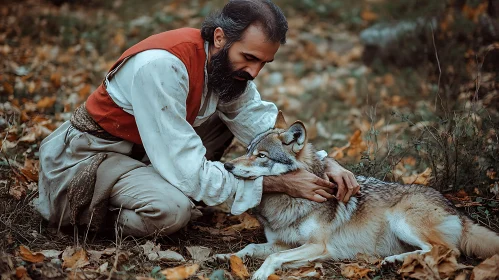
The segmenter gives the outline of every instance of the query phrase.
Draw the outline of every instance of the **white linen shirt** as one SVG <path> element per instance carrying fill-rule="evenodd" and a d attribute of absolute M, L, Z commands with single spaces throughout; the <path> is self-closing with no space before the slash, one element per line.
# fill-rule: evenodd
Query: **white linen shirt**
<path fill-rule="evenodd" d="M 237 215 L 261 203 L 263 177 L 252 180 L 244 180 L 237 178 L 226 170 L 221 162 L 208 161 L 205 157 L 206 150 L 193 128 L 199 126 L 213 114 L 218 113 L 220 118 L 228 127 L 238 140 L 247 145 L 255 135 L 273 127 L 278 110 L 273 103 L 262 101 L 254 83 L 249 81 L 246 92 L 238 99 L 229 103 L 219 104 L 217 94 L 208 94 L 207 83 L 206 61 L 204 88 L 199 113 L 192 127 L 186 120 L 186 101 L 189 89 L 189 81 L 187 69 L 179 58 L 167 51 L 154 49 L 142 52 L 133 56 L 120 65 L 118 70 L 109 80 L 106 76 L 107 90 L 114 102 L 126 111 L 134 116 L 144 147 L 152 165 L 165 180 L 196 201 L 202 201 L 209 205 L 216 205 L 225 202 L 231 207 L 231 213 Z M 209 45 L 205 42 L 205 53 Z"/>

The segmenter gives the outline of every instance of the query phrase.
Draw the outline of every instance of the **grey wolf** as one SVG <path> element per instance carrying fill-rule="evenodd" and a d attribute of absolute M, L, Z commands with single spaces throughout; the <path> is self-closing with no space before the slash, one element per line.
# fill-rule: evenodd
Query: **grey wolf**
<path fill-rule="evenodd" d="M 251 244 L 235 254 L 240 257 L 253 257 L 265 259 L 264 264 L 253 274 L 253 279 L 265 279 L 281 266 L 298 267 L 312 261 L 330 259 L 354 259 L 358 253 L 384 257 L 383 263 L 391 263 L 402 260 L 409 254 L 422 254 L 431 250 L 433 246 L 441 245 L 456 251 L 483 258 L 499 253 L 499 236 L 492 231 L 476 224 L 456 210 L 451 203 L 433 188 L 417 185 L 405 185 L 381 181 L 376 179 L 357 176 L 357 180 L 361 186 L 360 195 L 353 197 L 346 203 L 335 200 L 319 203 L 282 194 L 264 194 L 261 202 L 256 209 L 257 217 L 264 227 L 267 243 L 261 244 Z M 303 168 L 321 177 L 324 171 L 324 167 L 312 145 L 307 142 L 305 126 L 299 120 L 288 127 L 280 113 L 274 128 L 256 137 L 248 146 L 247 154 L 224 164 L 226 169 L 241 178 L 254 178 L 260 176 L 277 175 Z M 227 259 L 231 254 L 215 255 L 220 259 Z"/>

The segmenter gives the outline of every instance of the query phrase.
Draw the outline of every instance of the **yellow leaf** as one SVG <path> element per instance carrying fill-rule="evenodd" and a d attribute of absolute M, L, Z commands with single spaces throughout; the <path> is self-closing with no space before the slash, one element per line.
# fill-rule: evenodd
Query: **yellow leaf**
<path fill-rule="evenodd" d="M 379 18 L 377 14 L 373 12 L 368 10 L 363 10 L 365 11 L 362 11 L 360 16 L 361 16 L 362 19 L 369 22 L 374 21 Z"/>
<path fill-rule="evenodd" d="M 236 275 L 238 277 L 242 279 L 245 279 L 249 277 L 249 274 L 246 267 L 243 263 L 241 259 L 237 256 L 235 255 L 231 255 L 230 258 L 230 265 L 232 273 Z"/>
<path fill-rule="evenodd" d="M 63 253 L 63 261 L 64 261 L 62 265 L 64 268 L 81 268 L 89 264 L 89 260 L 87 256 L 87 252 L 83 249 L 78 250 L 72 254 L 64 255 Z"/>
<path fill-rule="evenodd" d="M 42 109 L 52 107 L 56 101 L 56 97 L 45 97 L 43 98 L 37 102 L 37 108 Z"/>
<path fill-rule="evenodd" d="M 404 184 L 413 184 L 424 185 L 428 185 L 431 178 L 432 171 L 431 168 L 426 168 L 422 173 L 409 176 L 402 177 L 402 180 Z"/>
<path fill-rule="evenodd" d="M 39 252 L 35 253 L 31 252 L 28 248 L 22 245 L 20 247 L 20 255 L 23 260 L 34 263 L 42 262 L 45 258 L 45 256 L 41 253 Z"/>
<path fill-rule="evenodd" d="M 168 268 L 160 272 L 165 276 L 167 280 L 181 280 L 186 279 L 190 277 L 196 273 L 199 268 L 199 264 L 192 264 L 194 265 L 186 266 L 180 266 L 172 268 Z"/>
<path fill-rule="evenodd" d="M 235 231 L 233 230 L 240 231 L 245 229 L 249 230 L 253 230 L 259 228 L 261 226 L 257 219 L 245 212 L 243 214 L 233 217 L 236 218 L 241 222 L 239 224 L 233 225 L 223 229 L 223 231 Z"/>
<path fill-rule="evenodd" d="M 472 279 L 477 280 L 499 279 L 499 254 L 497 254 L 487 259 L 474 268 L 472 272 Z"/>
<path fill-rule="evenodd" d="M 358 279 L 362 278 L 367 277 L 368 273 L 372 271 L 370 268 L 365 268 L 367 267 L 360 266 L 356 263 L 352 263 L 354 264 L 342 264 L 341 267 L 341 273 L 344 277 L 352 279 Z"/>

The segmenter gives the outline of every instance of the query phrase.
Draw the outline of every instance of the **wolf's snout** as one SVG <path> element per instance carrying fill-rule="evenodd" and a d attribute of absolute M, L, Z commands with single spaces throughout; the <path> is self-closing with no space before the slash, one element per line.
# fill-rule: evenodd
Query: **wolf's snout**
<path fill-rule="evenodd" d="M 233 170 L 235 166 L 231 163 L 227 162 L 224 164 L 224 168 L 229 171 Z"/>

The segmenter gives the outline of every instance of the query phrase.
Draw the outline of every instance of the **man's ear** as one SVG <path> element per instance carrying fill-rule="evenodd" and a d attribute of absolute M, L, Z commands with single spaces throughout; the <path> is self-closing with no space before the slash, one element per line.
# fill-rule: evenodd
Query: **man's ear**
<path fill-rule="evenodd" d="M 221 27 L 217 27 L 214 31 L 214 35 L 213 33 L 214 39 L 214 47 L 218 49 L 222 49 L 225 45 L 226 41 L 225 35 L 223 30 Z"/>
<path fill-rule="evenodd" d="M 286 129 L 288 126 L 283 115 L 282 111 L 280 110 L 279 110 L 275 123 L 274 128 L 282 129 Z"/>
<path fill-rule="evenodd" d="M 307 140 L 306 129 L 304 125 L 301 121 L 297 121 L 291 125 L 287 130 L 287 131 L 281 134 L 280 137 L 283 144 L 289 146 L 294 153 L 298 154 L 303 148 L 306 144 Z"/>

